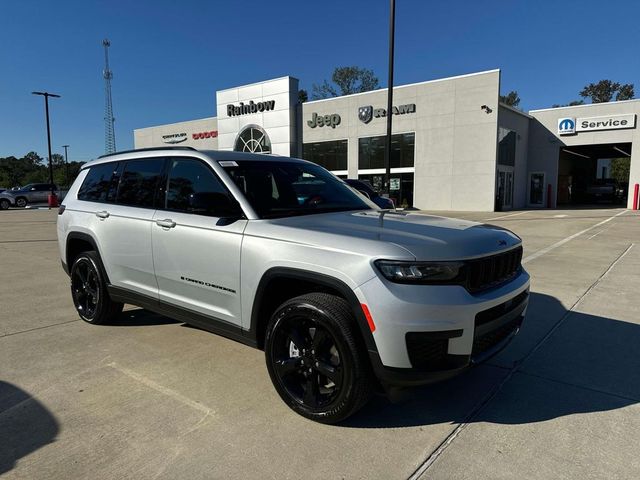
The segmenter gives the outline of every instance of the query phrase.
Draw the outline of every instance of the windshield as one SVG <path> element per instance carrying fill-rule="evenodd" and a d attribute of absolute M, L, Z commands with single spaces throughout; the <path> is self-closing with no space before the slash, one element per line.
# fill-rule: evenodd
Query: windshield
<path fill-rule="evenodd" d="M 323 168 L 313 164 L 284 161 L 248 161 L 220 162 L 228 174 L 244 194 L 256 213 L 262 218 L 274 218 L 321 213 L 344 211 L 378 209 L 377 206 L 352 190 L 349 186 Z"/>

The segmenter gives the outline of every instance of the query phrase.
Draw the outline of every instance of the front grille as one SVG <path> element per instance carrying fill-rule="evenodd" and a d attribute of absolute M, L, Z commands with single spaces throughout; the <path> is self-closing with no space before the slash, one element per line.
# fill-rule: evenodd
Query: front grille
<path fill-rule="evenodd" d="M 447 354 L 449 338 L 461 337 L 463 330 L 452 330 L 454 331 L 434 332 L 408 332 L 406 335 L 406 341 L 407 349 L 410 361 L 413 368 L 423 371 L 432 371 L 445 370 L 451 367 L 451 356 Z"/>
<path fill-rule="evenodd" d="M 467 262 L 468 273 L 467 284 L 468 291 L 474 293 L 498 286 L 508 281 L 517 275 L 521 267 L 522 251 L 522 247 L 520 246 L 509 251 L 487 257 L 471 260 Z"/>
<path fill-rule="evenodd" d="M 522 316 L 518 316 L 508 323 L 501 326 L 496 329 L 475 338 L 473 343 L 472 356 L 475 356 L 484 353 L 497 345 L 504 340 L 522 324 Z"/>

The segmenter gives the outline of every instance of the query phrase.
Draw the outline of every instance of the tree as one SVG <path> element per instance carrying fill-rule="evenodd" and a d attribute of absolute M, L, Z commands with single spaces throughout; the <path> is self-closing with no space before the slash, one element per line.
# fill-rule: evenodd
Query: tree
<path fill-rule="evenodd" d="M 306 90 L 302 89 L 301 88 L 298 92 L 298 103 L 304 103 L 308 101 L 308 93 Z"/>
<path fill-rule="evenodd" d="M 48 164 L 42 161 L 43 159 L 35 152 L 30 152 L 20 158 L 17 158 L 12 156 L 4 158 L 0 157 L 0 186 L 7 187 L 22 186 L 31 183 L 47 183 L 49 180 Z M 52 154 L 53 164 L 54 183 L 60 186 L 66 186 L 66 170 L 63 165 L 64 159 L 60 154 Z M 69 182 L 72 182 L 78 174 L 83 162 L 69 162 L 68 166 L 69 172 Z"/>
<path fill-rule="evenodd" d="M 592 103 L 603 103 L 610 102 L 616 94 L 616 100 L 626 100 L 634 98 L 634 88 L 633 84 L 622 84 L 608 80 L 602 80 L 596 83 L 591 83 L 583 88 L 579 95 L 582 97 L 591 99 Z"/>
<path fill-rule="evenodd" d="M 64 165 L 64 157 L 60 154 L 59 154 L 56 153 L 52 154 L 52 162 L 54 167 L 60 166 Z"/>
<path fill-rule="evenodd" d="M 625 157 L 623 158 L 619 158 L 611 159 L 610 168 L 610 176 L 618 182 L 621 183 L 629 183 L 630 163 L 630 157 Z"/>
<path fill-rule="evenodd" d="M 630 100 L 634 98 L 634 85 L 632 84 L 624 84 L 626 85 L 621 85 L 616 96 L 616 101 L 626 100 Z"/>
<path fill-rule="evenodd" d="M 506 95 L 500 95 L 500 102 L 512 107 L 517 108 L 519 105 L 521 99 L 519 97 L 517 91 L 511 91 Z"/>
<path fill-rule="evenodd" d="M 332 77 L 332 85 L 325 79 L 321 85 L 313 84 L 313 99 L 320 99 L 370 91 L 379 87 L 379 81 L 372 70 L 355 66 L 335 68 Z"/>
<path fill-rule="evenodd" d="M 572 101 L 567 104 L 554 104 L 553 103 L 552 108 L 556 108 L 570 106 L 575 106 L 582 105 L 585 103 L 584 100 L 576 100 Z"/>

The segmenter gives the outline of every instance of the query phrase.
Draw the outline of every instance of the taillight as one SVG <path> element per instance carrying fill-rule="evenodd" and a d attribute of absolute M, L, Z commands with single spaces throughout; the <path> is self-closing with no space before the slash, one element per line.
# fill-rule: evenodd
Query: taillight
<path fill-rule="evenodd" d="M 66 208 L 67 207 L 63 204 L 61 204 L 58 209 L 58 215 L 62 215 Z"/>

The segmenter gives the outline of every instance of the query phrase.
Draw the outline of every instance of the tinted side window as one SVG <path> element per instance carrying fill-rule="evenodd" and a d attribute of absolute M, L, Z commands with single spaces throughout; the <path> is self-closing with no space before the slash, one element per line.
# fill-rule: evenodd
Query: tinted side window
<path fill-rule="evenodd" d="M 155 194 L 157 190 L 162 171 L 164 164 L 164 159 L 146 159 L 126 162 L 120 180 L 118 189 L 116 202 L 119 204 L 147 208 L 153 207 Z"/>
<path fill-rule="evenodd" d="M 111 163 L 91 167 L 78 192 L 78 199 L 80 200 L 100 202 L 106 202 L 109 189 L 112 183 L 112 176 L 117 164 Z"/>
<path fill-rule="evenodd" d="M 230 215 L 231 211 L 236 209 L 236 204 L 224 186 L 214 173 L 202 162 L 196 160 L 173 158 L 170 165 L 165 207 L 168 210 L 178 211 L 195 214 L 222 217 Z"/>

